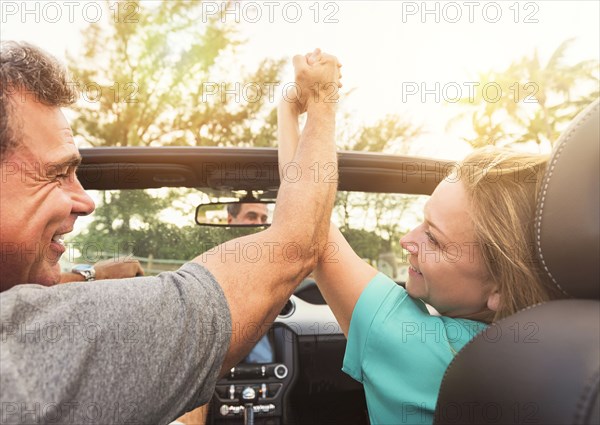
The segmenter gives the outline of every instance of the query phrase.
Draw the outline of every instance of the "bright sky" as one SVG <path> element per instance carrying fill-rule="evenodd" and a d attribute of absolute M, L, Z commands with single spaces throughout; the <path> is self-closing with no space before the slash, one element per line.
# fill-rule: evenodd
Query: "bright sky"
<path fill-rule="evenodd" d="M 241 35 L 248 40 L 236 56 L 240 67 L 251 72 L 264 57 L 278 58 L 306 52 L 316 47 L 335 54 L 343 64 L 344 89 L 356 89 L 344 102 L 344 107 L 352 113 L 354 122 L 373 122 L 387 114 L 395 113 L 425 127 L 428 133 L 417 141 L 419 154 L 459 159 L 470 149 L 461 140 L 466 128 L 445 129 L 448 119 L 463 111 L 458 106 L 444 102 L 444 94 L 451 99 L 456 92 L 444 88 L 462 87 L 466 96 L 468 84 L 475 81 L 478 73 L 490 69 L 503 69 L 511 62 L 538 49 L 544 62 L 564 39 L 576 37 L 577 41 L 569 53 L 568 61 L 573 63 L 586 59 L 598 59 L 600 50 L 599 1 L 513 1 L 354 1 L 242 2 L 238 16 L 231 14 L 226 17 L 232 22 L 239 18 Z M 59 57 L 64 57 L 66 50 L 76 51 L 81 41 L 81 30 L 92 20 L 113 18 L 112 11 L 99 8 L 100 1 L 14 1 L 0 0 L 0 38 L 26 40 L 42 47 Z M 205 1 L 205 11 L 207 15 L 222 3 Z M 423 88 L 434 91 L 422 99 Z M 223 81 L 230 81 L 233 75 L 223 76 Z M 287 74 L 292 77 L 291 66 Z"/>

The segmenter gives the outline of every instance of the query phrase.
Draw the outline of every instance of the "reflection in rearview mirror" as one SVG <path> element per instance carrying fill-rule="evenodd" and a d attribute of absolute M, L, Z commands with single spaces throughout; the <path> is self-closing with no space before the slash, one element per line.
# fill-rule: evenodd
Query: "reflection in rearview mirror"
<path fill-rule="evenodd" d="M 274 202 L 268 201 L 255 201 L 253 202 L 217 202 L 205 204 L 201 204 L 197 207 L 195 219 L 198 225 L 211 226 L 229 226 L 234 227 L 267 226 L 271 224 L 274 206 Z"/>

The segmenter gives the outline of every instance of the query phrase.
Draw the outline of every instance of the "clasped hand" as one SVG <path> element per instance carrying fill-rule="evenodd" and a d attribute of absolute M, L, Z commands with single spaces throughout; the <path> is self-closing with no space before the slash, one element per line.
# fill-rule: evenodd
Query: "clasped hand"
<path fill-rule="evenodd" d="M 333 108 L 339 99 L 339 88 L 343 86 L 340 81 L 341 77 L 340 67 L 342 66 L 335 56 L 322 52 L 317 48 L 312 52 L 302 55 L 297 55 L 293 57 L 293 61 L 296 85 L 289 92 L 286 100 L 296 102 L 299 113 L 303 113 L 313 106 L 319 106 Z"/>

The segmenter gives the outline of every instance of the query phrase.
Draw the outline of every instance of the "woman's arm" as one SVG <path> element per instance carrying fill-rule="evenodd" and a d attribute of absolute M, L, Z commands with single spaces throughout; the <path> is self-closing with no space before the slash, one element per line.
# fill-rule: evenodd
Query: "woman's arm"
<path fill-rule="evenodd" d="M 354 307 L 360 295 L 372 278 L 377 274 L 377 270 L 365 262 L 356 254 L 337 228 L 331 223 L 328 239 L 328 245 L 314 273 L 318 286 L 326 301 L 332 310 L 345 335 L 347 336 Z M 278 152 L 279 166 L 281 179 L 285 178 L 286 165 L 292 161 L 299 140 L 300 132 L 298 123 L 299 111 L 297 104 L 283 99 L 278 107 Z"/>

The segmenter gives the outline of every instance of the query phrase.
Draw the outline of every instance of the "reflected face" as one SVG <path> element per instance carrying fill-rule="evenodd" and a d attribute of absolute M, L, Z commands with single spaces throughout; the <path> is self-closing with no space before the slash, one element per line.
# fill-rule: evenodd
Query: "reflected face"
<path fill-rule="evenodd" d="M 2 271 L 0 275 L 0 290 L 5 290 L 17 284 L 34 283 L 50 286 L 60 281 L 59 259 L 66 250 L 62 237 L 73 230 L 74 223 L 79 216 L 90 214 L 95 208 L 94 202 L 84 191 L 75 174 L 76 169 L 81 159 L 74 142 L 70 127 L 60 108 L 46 106 L 29 99 L 23 101 L 19 98 L 14 103 L 13 114 L 22 118 L 21 134 L 23 138 L 21 144 L 2 159 L 2 178 L 0 184 L 1 224 L 0 228 L 1 254 L 0 263 Z"/>
<path fill-rule="evenodd" d="M 268 211 L 267 204 L 257 203 L 242 203 L 240 211 L 236 217 L 231 216 L 233 215 L 228 215 L 228 224 L 235 224 L 258 225 L 267 224 L 268 218 Z"/>
<path fill-rule="evenodd" d="M 495 285 L 489 281 L 487 271 L 479 248 L 475 242 L 475 234 L 473 222 L 469 214 L 469 201 L 463 185 L 460 181 L 456 182 L 443 181 L 436 189 L 424 208 L 425 219 L 423 223 L 404 236 L 401 240 L 402 247 L 409 252 L 409 275 L 406 285 L 407 292 L 413 297 L 421 299 L 435 308 L 443 315 L 455 317 L 464 317 L 486 310 L 491 297 L 495 289 Z"/>

